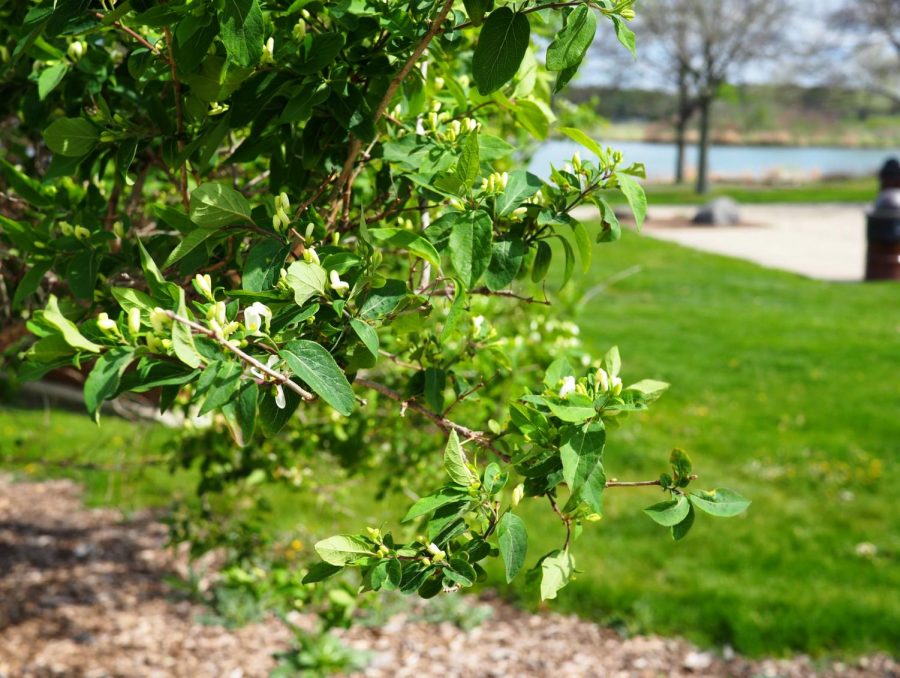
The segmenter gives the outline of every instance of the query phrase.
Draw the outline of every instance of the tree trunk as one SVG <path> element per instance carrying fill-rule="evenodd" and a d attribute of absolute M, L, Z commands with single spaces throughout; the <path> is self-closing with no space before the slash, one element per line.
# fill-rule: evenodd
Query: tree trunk
<path fill-rule="evenodd" d="M 700 130 L 700 137 L 698 149 L 698 172 L 696 190 L 697 194 L 706 194 L 709 189 L 708 166 L 710 126 L 710 110 L 712 101 L 711 97 L 705 96 L 700 99 L 698 105 L 700 116 L 699 120 Z"/>
<path fill-rule="evenodd" d="M 676 125 L 676 148 L 675 171 L 675 183 L 679 185 L 684 183 L 685 177 L 685 157 L 686 135 L 686 130 L 688 118 L 683 112 L 680 112 Z"/>

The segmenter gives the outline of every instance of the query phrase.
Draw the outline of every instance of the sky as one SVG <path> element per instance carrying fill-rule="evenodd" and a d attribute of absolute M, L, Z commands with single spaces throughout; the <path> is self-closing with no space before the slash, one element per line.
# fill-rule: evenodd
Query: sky
<path fill-rule="evenodd" d="M 838 70 L 845 55 L 844 48 L 849 44 L 841 33 L 829 25 L 829 18 L 835 10 L 845 4 L 846 0 L 780 0 L 792 9 L 787 30 L 790 42 L 809 54 L 801 66 L 781 63 L 753 63 L 735 74 L 734 81 L 745 83 L 797 82 L 801 84 L 815 84 L 822 81 L 822 75 L 832 69 Z M 598 35 L 587 65 L 578 79 L 578 84 L 606 85 L 621 81 L 619 68 L 610 68 L 610 36 L 603 36 L 604 25 L 598 26 Z M 637 34 L 638 64 L 628 81 L 628 85 L 651 89 L 668 88 L 668 83 L 659 79 L 651 69 L 640 68 L 641 38 L 639 29 Z M 627 64 L 630 59 L 622 48 L 613 56 L 612 63 L 619 65 Z"/>

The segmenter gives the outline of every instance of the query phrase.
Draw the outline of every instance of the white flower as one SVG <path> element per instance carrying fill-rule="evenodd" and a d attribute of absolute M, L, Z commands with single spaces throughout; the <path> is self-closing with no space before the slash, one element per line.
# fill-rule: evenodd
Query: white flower
<path fill-rule="evenodd" d="M 277 384 L 275 387 L 275 403 L 279 409 L 284 409 L 286 406 L 286 400 L 283 388 L 281 384 Z"/>
<path fill-rule="evenodd" d="M 267 332 L 268 331 L 272 316 L 271 310 L 265 305 L 259 302 L 255 302 L 243 311 L 244 320 L 244 324 L 248 332 L 256 335 L 264 325 Z"/>
<path fill-rule="evenodd" d="M 258 379 L 263 381 L 270 378 L 260 370 L 254 367 L 251 367 L 250 371 L 252 375 Z M 280 360 L 279 356 L 273 355 L 269 355 L 265 366 L 271 370 Z"/>
<path fill-rule="evenodd" d="M 209 274 L 197 274 L 194 279 L 195 286 L 198 291 L 209 300 L 214 300 L 211 278 Z"/>
<path fill-rule="evenodd" d="M 264 46 L 262 55 L 261 56 L 261 64 L 270 64 L 274 63 L 274 55 L 275 45 L 273 37 L 269 37 Z"/>
<path fill-rule="evenodd" d="M 84 53 L 84 47 L 83 43 L 79 41 L 75 41 L 68 46 L 67 53 L 70 59 L 75 62 L 79 61 L 82 57 Z"/>
<path fill-rule="evenodd" d="M 867 542 L 863 542 L 856 545 L 855 552 L 858 557 L 867 558 L 872 558 L 876 556 L 878 552 L 878 548 L 875 544 Z"/>
<path fill-rule="evenodd" d="M 479 315 L 472 318 L 472 323 L 475 334 L 480 334 L 483 328 L 485 320 L 484 316 Z"/>
<path fill-rule="evenodd" d="M 348 283 L 341 280 L 337 271 L 332 269 L 329 274 L 330 284 L 331 289 L 338 293 L 341 297 L 350 287 Z"/>
<path fill-rule="evenodd" d="M 559 398 L 565 398 L 571 393 L 575 392 L 576 388 L 576 381 L 574 376 L 566 376 L 563 380 L 563 384 L 559 392 Z"/>

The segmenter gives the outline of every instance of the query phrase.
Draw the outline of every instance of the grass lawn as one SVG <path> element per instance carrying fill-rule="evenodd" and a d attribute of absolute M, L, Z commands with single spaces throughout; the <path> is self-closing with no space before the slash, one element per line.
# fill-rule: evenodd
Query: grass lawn
<path fill-rule="evenodd" d="M 621 346 L 625 380 L 652 377 L 674 384 L 649 413 L 634 418 L 611 436 L 606 455 L 607 475 L 626 480 L 658 476 L 673 445 L 691 453 L 701 487 L 730 486 L 754 500 L 746 516 L 725 521 L 700 514 L 691 534 L 678 544 L 639 511 L 662 497 L 652 489 L 609 490 L 604 520 L 588 526 L 575 547 L 578 568 L 584 572 L 551 606 L 630 629 L 682 635 L 713 646 L 727 643 L 747 654 L 806 652 L 836 654 L 900 647 L 900 526 L 896 497 L 900 443 L 900 353 L 900 285 L 824 283 L 628 234 L 623 242 L 598 248 L 590 286 L 614 277 L 619 280 L 579 308 L 574 289 L 563 294 L 582 330 L 583 345 L 599 357 L 612 343 Z M 0 458 L 28 459 L 66 458 L 108 463 L 129 457 L 139 441 L 147 455 L 167 444 L 172 433 L 105 419 L 99 432 L 85 416 L 61 412 L 0 411 Z M 163 471 L 133 469 L 115 483 L 101 473 L 69 470 L 87 481 L 92 501 L 134 505 L 164 503 L 188 487 L 185 475 L 171 480 Z M 548 517 L 545 528 L 531 531 L 531 558 L 562 544 L 562 526 Z M 363 517 L 332 517 L 323 532 L 364 526 L 376 508 L 360 503 Z M 873 557 L 857 556 L 857 545 L 869 542 L 878 548 Z M 535 596 L 515 587 L 506 592 L 530 605 Z M 545 505 L 523 508 L 535 517 L 548 515 Z M 39 473 L 40 467 L 18 464 L 15 468 Z M 637 266 L 640 271 L 624 277 L 616 275 Z M 298 511 L 298 503 L 285 501 L 286 510 Z"/>
<path fill-rule="evenodd" d="M 713 184 L 709 195 L 699 196 L 695 193 L 691 184 L 676 186 L 672 184 L 650 184 L 646 186 L 649 202 L 656 205 L 677 204 L 698 205 L 716 197 L 727 196 L 742 204 L 771 203 L 873 202 L 878 191 L 878 181 L 874 178 L 855 178 L 840 180 L 814 182 L 793 186 L 774 186 L 735 184 Z"/>

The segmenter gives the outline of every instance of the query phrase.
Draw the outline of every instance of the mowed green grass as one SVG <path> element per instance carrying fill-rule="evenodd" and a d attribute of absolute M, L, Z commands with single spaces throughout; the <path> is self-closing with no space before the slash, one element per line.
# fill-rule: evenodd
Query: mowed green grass
<path fill-rule="evenodd" d="M 621 243 L 597 247 L 595 264 L 585 285 L 562 291 L 559 311 L 581 324 L 584 347 L 598 357 L 613 343 L 621 348 L 625 381 L 651 377 L 671 382 L 673 388 L 647 412 L 610 434 L 605 461 L 609 477 L 649 480 L 663 470 L 669 450 L 676 445 L 691 453 L 701 488 L 729 486 L 754 500 L 745 516 L 726 520 L 700 515 L 689 537 L 677 543 L 639 510 L 664 498 L 652 488 L 607 491 L 603 521 L 588 525 L 573 549 L 581 575 L 548 606 L 620 626 L 630 631 L 683 635 L 710 647 L 728 645 L 752 655 L 798 651 L 837 655 L 900 647 L 900 522 L 897 495 L 900 448 L 900 286 L 893 284 L 839 284 L 818 282 L 628 234 Z M 86 417 L 71 413 L 0 411 L 0 451 L 3 457 L 59 458 L 114 462 L 136 454 L 152 455 L 171 441 L 171 433 L 106 418 L 98 431 Z M 91 501 L 136 505 L 165 503 L 189 490 L 190 476 L 168 477 L 163 470 L 135 469 L 114 482 L 101 472 L 83 473 Z M 541 502 L 530 499 L 521 506 L 531 525 L 529 561 L 562 544 L 563 529 Z M 365 488 L 355 487 L 357 516 L 329 514 L 322 536 L 375 523 L 385 510 L 365 502 Z M 292 500 L 279 497 L 279 523 L 288 524 L 311 507 L 310 499 Z M 530 606 L 536 594 L 504 585 L 496 569 L 491 583 Z M 872 558 L 856 554 L 860 543 L 873 543 L 878 551 Z M 404 500 L 396 499 L 387 508 L 400 516 Z M 596 291 L 584 305 L 577 300 L 589 286 Z"/>
<path fill-rule="evenodd" d="M 671 184 L 647 184 L 646 189 L 651 205 L 678 204 L 698 205 L 716 197 L 727 196 L 742 204 L 765 203 L 824 203 L 873 202 L 878 192 L 878 181 L 873 177 L 865 177 L 804 183 L 793 186 L 772 186 L 745 184 L 713 184 L 708 195 L 699 195 L 694 192 L 693 185 L 688 183 L 678 186 Z"/>
<path fill-rule="evenodd" d="M 748 654 L 801 650 L 819 653 L 900 648 L 900 524 L 896 489 L 900 480 L 900 284 L 840 284 L 819 282 L 633 235 L 614 245 L 598 248 L 593 273 L 597 283 L 640 269 L 610 286 L 576 315 L 584 343 L 599 354 L 613 343 L 621 348 L 625 381 L 649 377 L 671 382 L 671 390 L 646 413 L 610 434 L 605 459 L 607 474 L 622 479 L 654 478 L 671 446 L 683 447 L 692 456 L 701 487 L 730 486 L 754 500 L 746 515 L 729 521 L 700 514 L 690 535 L 678 544 L 639 511 L 663 497 L 652 490 L 615 489 L 607 492 L 604 521 L 588 527 L 576 546 L 577 564 L 585 573 L 562 593 L 554 606 L 606 621 L 622 621 L 636 630 L 683 634 L 704 644 L 730 644 Z M 560 543 L 559 528 L 532 537 L 534 553 Z M 874 543 L 878 553 L 872 558 L 857 556 L 857 544 Z"/>

